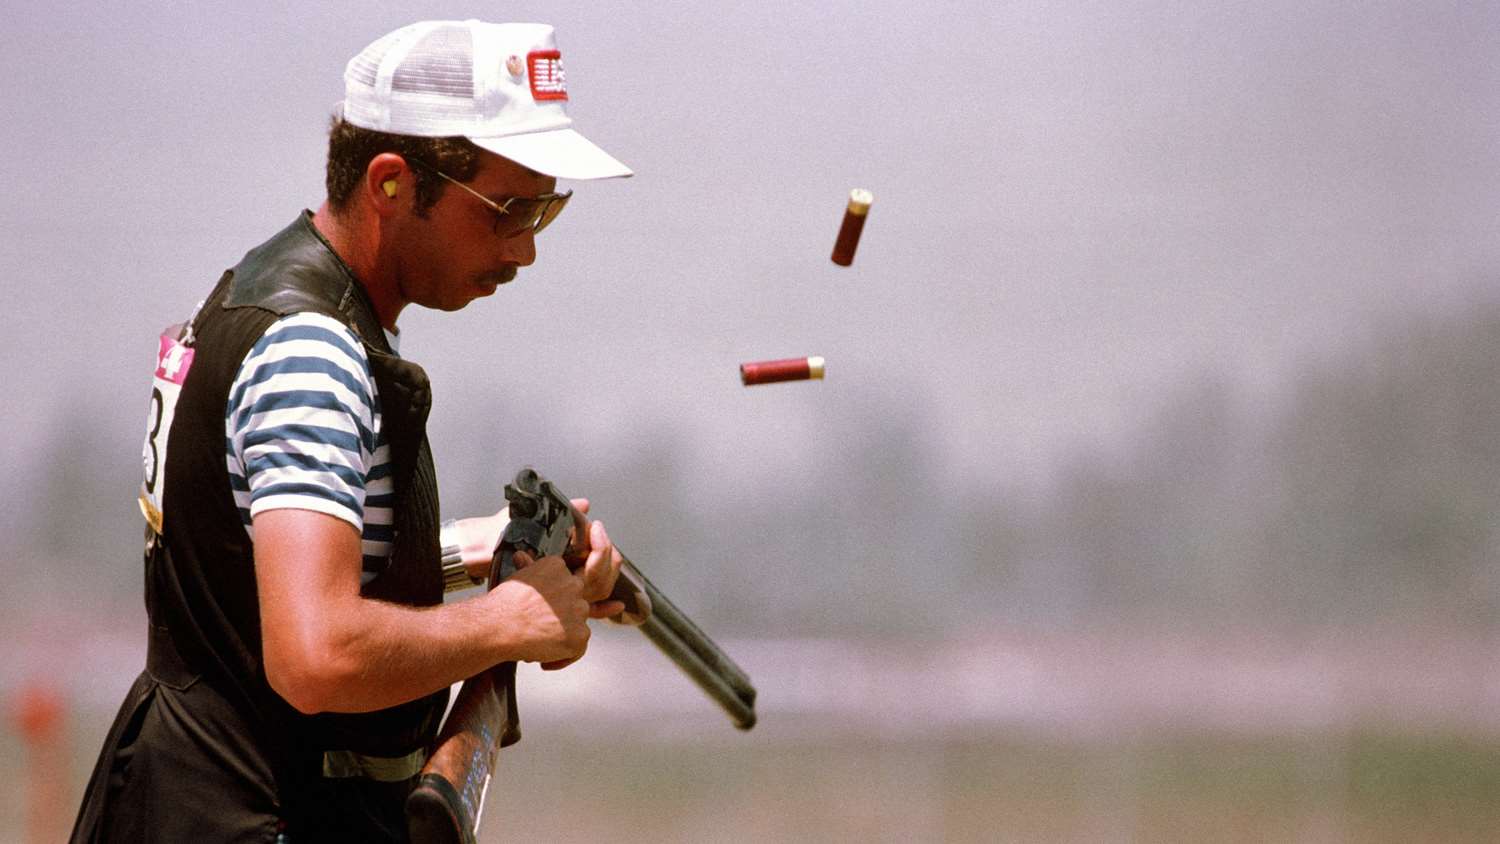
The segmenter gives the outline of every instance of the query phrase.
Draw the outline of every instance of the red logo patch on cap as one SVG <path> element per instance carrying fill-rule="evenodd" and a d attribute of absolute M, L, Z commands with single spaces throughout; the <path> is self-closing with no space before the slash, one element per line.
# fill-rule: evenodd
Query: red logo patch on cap
<path fill-rule="evenodd" d="M 538 101 L 549 100 L 568 100 L 566 83 L 559 50 L 547 50 L 545 51 L 534 51 L 528 54 L 527 63 L 530 70 L 529 76 L 530 86 L 534 99 Z"/>

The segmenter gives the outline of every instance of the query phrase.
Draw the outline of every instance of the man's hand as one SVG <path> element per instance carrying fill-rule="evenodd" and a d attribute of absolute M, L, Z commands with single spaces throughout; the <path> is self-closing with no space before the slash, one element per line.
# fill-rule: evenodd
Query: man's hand
<path fill-rule="evenodd" d="M 512 623 L 518 641 L 526 644 L 517 651 L 516 658 L 522 661 L 547 663 L 576 660 L 585 653 L 591 633 L 587 623 L 590 617 L 590 604 L 583 596 L 583 579 L 569 569 L 561 556 L 551 556 L 536 559 L 526 552 L 517 550 L 513 556 L 516 572 L 480 599 L 499 602 L 494 612 Z"/>
<path fill-rule="evenodd" d="M 586 538 L 587 544 L 575 543 L 580 553 L 586 552 L 585 562 L 574 574 L 580 581 L 580 594 L 588 603 L 588 617 L 595 619 L 618 615 L 624 608 L 623 602 L 609 599 L 619 572 L 621 558 L 609 540 L 602 522 L 597 520 L 590 523 L 585 517 L 589 508 L 588 499 L 571 499 L 571 503 L 578 515 L 575 527 L 576 534 Z M 584 654 L 582 649 L 574 656 L 541 662 L 541 668 L 549 671 L 562 669 L 577 661 Z"/>
<path fill-rule="evenodd" d="M 514 557 L 516 573 L 493 590 L 486 599 L 502 603 L 493 611 L 515 621 L 522 633 L 516 638 L 530 643 L 518 657 L 521 661 L 540 662 L 545 670 L 555 670 L 570 665 L 584 654 L 591 634 L 586 621 L 615 616 L 624 610 L 623 602 L 609 599 L 619 572 L 621 558 L 610 541 L 601 521 L 588 522 L 589 501 L 581 498 L 570 500 L 577 513 L 576 535 L 582 537 L 568 554 L 583 555 L 583 564 L 571 572 L 560 556 L 537 559 L 519 550 Z M 495 547 L 509 519 L 507 508 L 491 516 L 461 519 L 456 524 L 463 561 L 471 576 L 487 579 Z"/>

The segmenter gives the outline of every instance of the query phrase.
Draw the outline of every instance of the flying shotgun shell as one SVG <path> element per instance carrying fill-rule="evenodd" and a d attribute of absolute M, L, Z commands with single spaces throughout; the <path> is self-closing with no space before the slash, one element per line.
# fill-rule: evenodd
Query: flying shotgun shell
<path fill-rule="evenodd" d="M 823 379 L 825 370 L 825 362 L 822 356 L 808 356 L 810 357 L 746 363 L 740 365 L 740 372 L 743 385 L 748 386 L 758 384 L 798 380 Z"/>
<path fill-rule="evenodd" d="M 873 197 L 870 191 L 856 188 L 851 190 L 844 217 L 836 239 L 831 258 L 834 263 L 843 266 L 848 266 L 852 263 L 854 255 Z"/>

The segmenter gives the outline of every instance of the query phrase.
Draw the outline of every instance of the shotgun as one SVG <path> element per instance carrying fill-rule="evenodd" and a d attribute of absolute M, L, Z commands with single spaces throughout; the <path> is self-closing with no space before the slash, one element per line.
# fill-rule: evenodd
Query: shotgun
<path fill-rule="evenodd" d="M 515 663 L 507 661 L 464 681 L 406 804 L 410 840 L 416 844 L 475 844 L 484 800 L 501 749 L 521 739 L 515 696 Z M 620 572 L 610 599 L 622 601 L 626 609 L 612 621 L 635 627 L 726 712 L 736 727 L 747 731 L 755 725 L 755 690 L 744 672 L 621 553 Z M 527 466 L 505 488 L 510 518 L 493 556 L 488 588 L 492 588 L 515 572 L 513 554 L 523 549 L 537 558 L 559 554 L 573 569 L 581 566 L 586 555 L 589 522 L 554 485 Z"/>

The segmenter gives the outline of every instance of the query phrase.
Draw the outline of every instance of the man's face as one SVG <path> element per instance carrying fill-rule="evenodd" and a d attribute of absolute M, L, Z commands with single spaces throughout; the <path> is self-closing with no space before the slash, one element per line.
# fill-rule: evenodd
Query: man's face
<path fill-rule="evenodd" d="M 448 311 L 461 309 L 474 299 L 492 294 L 498 285 L 512 280 L 519 268 L 532 264 L 535 258 L 535 235 L 529 230 L 507 238 L 495 234 L 496 211 L 457 186 L 448 184 L 440 199 L 428 210 L 425 218 L 409 214 L 398 229 L 397 276 L 403 299 L 421 306 Z M 485 153 L 478 174 L 466 186 L 502 206 L 510 196 L 535 197 L 555 191 L 556 179 L 530 170 L 498 156 Z"/>

